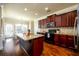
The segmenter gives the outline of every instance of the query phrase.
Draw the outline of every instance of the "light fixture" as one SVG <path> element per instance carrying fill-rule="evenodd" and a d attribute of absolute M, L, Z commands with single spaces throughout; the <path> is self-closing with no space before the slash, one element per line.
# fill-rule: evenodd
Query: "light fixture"
<path fill-rule="evenodd" d="M 38 15 L 36 12 L 35 15 Z"/>
<path fill-rule="evenodd" d="M 27 11 L 27 8 L 24 8 L 24 11 Z"/>
<path fill-rule="evenodd" d="M 47 13 L 52 11 L 47 7 L 46 6 L 45 10 Z"/>
<path fill-rule="evenodd" d="M 45 9 L 47 12 L 48 8 L 48 7 L 46 7 Z"/>

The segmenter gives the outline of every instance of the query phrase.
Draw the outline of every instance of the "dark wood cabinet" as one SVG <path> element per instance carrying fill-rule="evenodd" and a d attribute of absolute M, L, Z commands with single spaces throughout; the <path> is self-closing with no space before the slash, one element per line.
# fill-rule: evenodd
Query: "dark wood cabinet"
<path fill-rule="evenodd" d="M 66 47 L 67 41 L 67 36 L 65 35 L 60 35 L 59 40 L 60 38 L 60 46 Z"/>
<path fill-rule="evenodd" d="M 45 22 L 50 23 L 51 22 L 50 19 L 51 21 L 51 16 L 48 16 L 46 19 L 48 20 Z"/>
<path fill-rule="evenodd" d="M 44 22 L 43 27 L 44 28 L 48 27 L 47 26 L 46 19 L 43 19 L 43 24 Z"/>
<path fill-rule="evenodd" d="M 59 36 L 60 35 L 56 34 L 54 36 L 54 44 L 56 45 L 60 45 L 59 40 L 60 42 L 59 37 Z"/>
<path fill-rule="evenodd" d="M 41 28 L 45 28 L 47 24 L 47 23 L 54 22 L 55 23 L 55 27 L 74 27 L 74 25 L 75 19 L 77 15 L 77 11 L 76 10 L 74 11 L 68 12 L 63 14 L 57 15 L 56 14 L 48 16 L 45 20 L 41 19 L 43 20 L 39 21 L 39 27 Z M 52 26 L 51 28 L 53 28 Z"/>
<path fill-rule="evenodd" d="M 35 38 L 30 39 L 32 38 L 29 39 L 31 40 L 27 40 L 27 38 L 22 38 L 18 36 L 17 35 L 17 39 L 19 39 L 19 42 L 20 48 L 24 50 L 25 51 L 27 55 L 32 56 L 40 56 L 42 54 L 43 50 L 43 44 L 44 36 L 42 36 Z M 28 36 L 28 38 L 29 38 L 29 37 Z"/>
<path fill-rule="evenodd" d="M 55 34 L 54 37 L 54 44 L 60 46 L 69 48 L 73 48 L 73 50 L 75 46 L 74 45 L 74 36 L 72 35 L 64 35 L 60 34 L 62 35 L 58 34 Z"/>
<path fill-rule="evenodd" d="M 67 39 L 67 47 L 70 48 L 74 48 L 74 36 L 69 36 L 68 34 Z"/>
<path fill-rule="evenodd" d="M 55 20 L 56 14 L 52 15 L 50 15 L 50 22 L 55 22 Z"/>
<path fill-rule="evenodd" d="M 38 27 L 40 28 L 44 28 L 44 20 L 42 19 L 43 20 L 39 20 L 38 23 Z"/>
<path fill-rule="evenodd" d="M 62 19 L 61 20 L 61 26 L 64 27 L 68 27 L 68 20 L 67 13 L 63 14 L 61 16 Z"/>
<path fill-rule="evenodd" d="M 75 19 L 77 15 L 77 11 L 75 10 L 76 11 L 72 11 L 67 13 L 68 17 L 68 25 L 69 27 L 73 27 L 74 25 Z"/>
<path fill-rule="evenodd" d="M 40 56 L 43 50 L 43 43 L 44 37 L 40 37 L 35 39 L 32 41 L 32 56 Z"/>
<path fill-rule="evenodd" d="M 61 27 L 61 15 L 56 15 L 55 19 L 55 23 L 56 27 Z"/>

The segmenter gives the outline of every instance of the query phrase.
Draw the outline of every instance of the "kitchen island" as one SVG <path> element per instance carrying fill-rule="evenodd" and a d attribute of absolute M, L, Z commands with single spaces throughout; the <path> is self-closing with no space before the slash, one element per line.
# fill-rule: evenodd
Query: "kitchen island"
<path fill-rule="evenodd" d="M 26 55 L 33 56 L 40 56 L 43 50 L 43 44 L 44 36 L 42 35 L 29 35 L 29 36 L 22 34 L 16 34 L 16 36 L 19 41 L 20 48 L 21 48 L 25 51 Z"/>

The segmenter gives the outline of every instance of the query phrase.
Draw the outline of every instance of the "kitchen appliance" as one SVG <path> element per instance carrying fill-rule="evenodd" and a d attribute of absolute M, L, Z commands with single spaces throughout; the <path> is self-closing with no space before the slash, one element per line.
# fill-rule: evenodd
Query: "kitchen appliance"
<path fill-rule="evenodd" d="M 56 33 L 56 29 L 49 29 L 51 30 L 47 30 L 49 31 L 45 33 L 45 42 L 52 44 L 54 44 L 54 33 Z"/>
<path fill-rule="evenodd" d="M 49 22 L 51 23 L 47 23 L 47 28 L 50 28 L 55 27 L 55 22 Z"/>
<path fill-rule="evenodd" d="M 79 50 L 79 7 L 78 5 L 77 12 L 77 17 L 75 19 L 74 26 L 74 30 L 77 35 L 76 39 L 74 35 L 74 41 L 75 49 Z"/>

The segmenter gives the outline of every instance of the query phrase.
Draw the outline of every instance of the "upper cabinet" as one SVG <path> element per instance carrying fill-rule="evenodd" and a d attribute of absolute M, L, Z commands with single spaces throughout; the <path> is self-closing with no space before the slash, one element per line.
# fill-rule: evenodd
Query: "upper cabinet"
<path fill-rule="evenodd" d="M 55 20 L 56 14 L 52 15 L 50 15 L 50 22 L 55 22 Z"/>
<path fill-rule="evenodd" d="M 57 15 L 55 18 L 55 23 L 56 27 L 61 27 L 61 15 Z"/>
<path fill-rule="evenodd" d="M 49 16 L 45 19 L 48 21 L 45 22 L 50 23 L 51 21 L 51 16 Z"/>
<path fill-rule="evenodd" d="M 62 14 L 61 17 L 62 18 L 61 21 L 61 26 L 64 27 L 68 27 L 68 21 L 67 12 L 66 14 Z"/>
<path fill-rule="evenodd" d="M 75 19 L 77 15 L 77 11 L 73 11 L 68 13 L 67 12 L 68 18 L 68 26 L 73 27 L 74 25 Z"/>
<path fill-rule="evenodd" d="M 53 25 L 55 26 L 51 26 L 51 28 L 56 27 L 74 27 L 75 17 L 76 19 L 77 14 L 77 10 L 69 12 L 63 14 L 57 15 L 56 14 L 48 16 L 46 19 L 39 20 L 39 28 L 49 28 L 46 26 Z M 51 24 L 51 22 L 52 22 L 52 23 Z"/>

